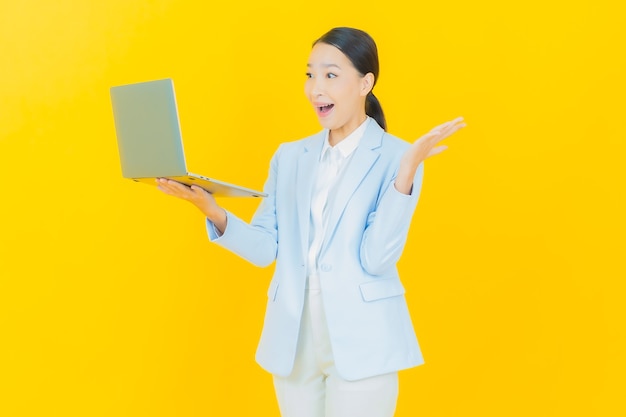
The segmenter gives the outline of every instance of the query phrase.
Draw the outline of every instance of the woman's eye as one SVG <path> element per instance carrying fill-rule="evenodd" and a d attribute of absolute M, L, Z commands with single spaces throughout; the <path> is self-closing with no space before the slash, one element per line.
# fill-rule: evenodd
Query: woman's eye
<path fill-rule="evenodd" d="M 332 73 L 328 73 L 330 74 L 327 74 L 327 78 L 336 78 L 336 74 Z"/>
<path fill-rule="evenodd" d="M 312 74 L 310 73 L 306 73 L 306 78 L 308 79 L 312 78 Z"/>

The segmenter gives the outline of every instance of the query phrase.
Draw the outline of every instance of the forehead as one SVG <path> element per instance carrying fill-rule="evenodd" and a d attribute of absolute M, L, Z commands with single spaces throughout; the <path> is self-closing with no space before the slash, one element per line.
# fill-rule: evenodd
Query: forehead
<path fill-rule="evenodd" d="M 344 69 L 353 67 L 351 62 L 344 53 L 334 46 L 320 42 L 313 47 L 309 56 L 307 67 L 322 67 L 335 66 Z"/>

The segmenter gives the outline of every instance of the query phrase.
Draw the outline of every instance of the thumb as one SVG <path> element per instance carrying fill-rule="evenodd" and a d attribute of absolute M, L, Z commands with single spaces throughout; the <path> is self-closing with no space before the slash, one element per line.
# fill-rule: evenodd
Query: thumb
<path fill-rule="evenodd" d="M 439 154 L 448 149 L 448 147 L 444 145 L 433 148 L 428 154 L 427 157 L 430 157 Z"/>

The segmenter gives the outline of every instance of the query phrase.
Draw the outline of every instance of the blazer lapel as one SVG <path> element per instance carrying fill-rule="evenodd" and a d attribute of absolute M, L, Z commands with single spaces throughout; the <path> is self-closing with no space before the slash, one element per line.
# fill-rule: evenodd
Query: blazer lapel
<path fill-rule="evenodd" d="M 379 156 L 379 152 L 375 150 L 382 145 L 384 130 L 372 119 L 359 145 L 355 150 L 351 160 L 348 164 L 336 191 L 334 203 L 333 201 L 326 234 L 326 242 L 329 242 L 334 234 L 338 223 L 345 209 L 348 202 L 357 188 L 361 183 Z"/>
<path fill-rule="evenodd" d="M 298 215 L 298 223 L 301 229 L 301 246 L 304 252 L 304 259 L 306 259 L 309 245 L 310 217 L 312 190 L 313 185 L 319 165 L 319 159 L 325 135 L 324 130 L 306 140 L 303 147 L 303 152 L 299 157 L 297 163 L 297 169 L 295 185 L 296 202 Z"/>

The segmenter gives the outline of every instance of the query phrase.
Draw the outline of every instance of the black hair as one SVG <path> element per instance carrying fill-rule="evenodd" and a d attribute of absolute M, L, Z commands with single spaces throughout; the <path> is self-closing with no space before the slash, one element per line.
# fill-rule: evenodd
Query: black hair
<path fill-rule="evenodd" d="M 376 44 L 371 36 L 367 33 L 358 29 L 346 27 L 339 27 L 331 29 L 312 44 L 324 43 L 335 47 L 347 56 L 361 76 L 371 72 L 374 76 L 374 85 L 376 84 L 379 74 L 379 64 L 377 48 Z M 367 115 L 375 119 L 380 126 L 386 131 L 387 126 L 383 111 L 379 101 L 374 95 L 371 90 L 366 97 L 365 111 Z"/>

